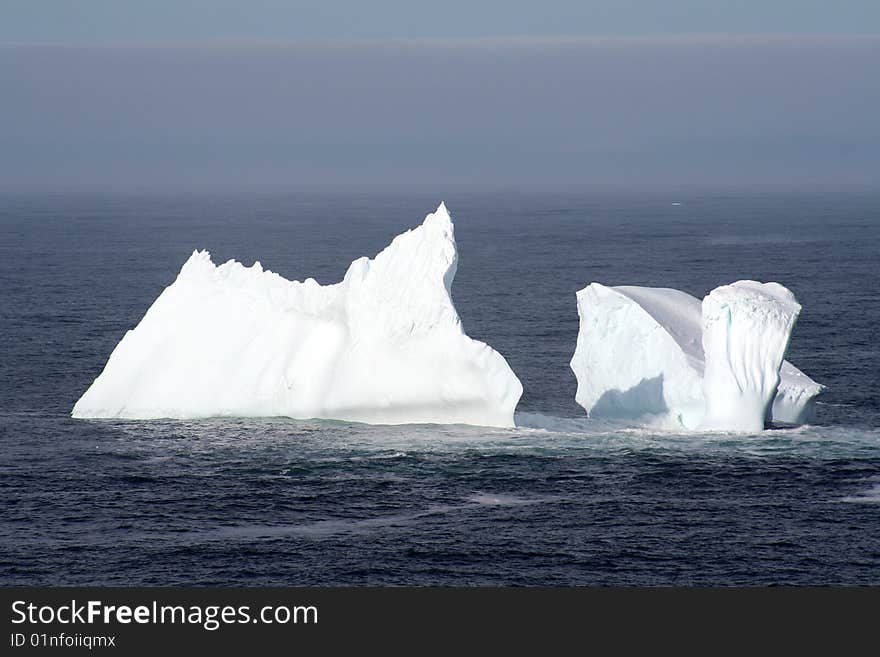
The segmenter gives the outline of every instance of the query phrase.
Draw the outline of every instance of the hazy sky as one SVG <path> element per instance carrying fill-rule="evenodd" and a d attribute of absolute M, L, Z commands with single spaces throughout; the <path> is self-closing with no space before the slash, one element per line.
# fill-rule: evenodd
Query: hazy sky
<path fill-rule="evenodd" d="M 150 1 L 0 1 L 0 66 L 0 189 L 55 187 L 271 187 L 381 185 L 708 185 L 880 185 L 880 38 L 878 32 L 880 2 L 792 0 L 788 2 L 635 2 L 412 2 Z"/>
<path fill-rule="evenodd" d="M 0 40 L 50 43 L 156 41 L 229 38 L 258 39 L 288 39 L 433 37 L 554 35 L 785 34 L 876 34 L 880 23 L 880 2 L 873 0 L 389 0 L 0 0 Z"/>

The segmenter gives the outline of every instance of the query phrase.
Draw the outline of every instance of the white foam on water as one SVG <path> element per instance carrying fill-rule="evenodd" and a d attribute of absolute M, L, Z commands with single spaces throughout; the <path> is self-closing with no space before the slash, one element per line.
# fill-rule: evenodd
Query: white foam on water
<path fill-rule="evenodd" d="M 536 504 L 547 500 L 541 499 L 531 499 L 519 497 L 511 495 L 487 493 L 479 493 L 466 497 L 465 500 L 481 506 L 518 506 Z"/>
<path fill-rule="evenodd" d="M 880 504 L 880 483 L 879 483 L 857 495 L 845 497 L 841 500 L 842 502 L 855 503 Z"/>

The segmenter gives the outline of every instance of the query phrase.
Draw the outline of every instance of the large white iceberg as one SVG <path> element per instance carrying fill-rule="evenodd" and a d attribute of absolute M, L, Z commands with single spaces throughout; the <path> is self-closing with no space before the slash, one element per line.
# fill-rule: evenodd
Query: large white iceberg
<path fill-rule="evenodd" d="M 591 416 L 636 419 L 686 429 L 762 430 L 766 420 L 800 425 L 812 418 L 815 397 L 824 388 L 783 359 L 800 308 L 791 292 L 780 285 L 743 281 L 714 289 L 703 301 L 675 289 L 628 286 L 609 287 L 594 282 L 576 294 L 581 325 L 571 366 L 578 381 L 576 400 Z"/>
<path fill-rule="evenodd" d="M 136 328 L 127 333 L 113 351 L 103 371 L 73 407 L 74 418 L 189 418 L 219 416 L 280 416 L 333 419 L 386 424 L 417 423 L 462 423 L 490 426 L 513 426 L 513 413 L 523 388 L 503 357 L 487 345 L 466 336 L 452 301 L 451 288 L 458 261 L 452 223 L 444 204 L 420 226 L 402 234 L 372 260 L 365 257 L 352 262 L 342 282 L 323 286 L 312 279 L 291 282 L 255 263 L 250 268 L 232 260 L 216 267 L 205 250 L 194 252 L 171 285 L 156 299 Z"/>

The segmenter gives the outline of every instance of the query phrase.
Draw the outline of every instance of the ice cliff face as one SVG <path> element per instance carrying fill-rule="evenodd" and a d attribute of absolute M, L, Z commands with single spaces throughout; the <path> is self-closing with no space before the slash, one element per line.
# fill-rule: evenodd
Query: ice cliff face
<path fill-rule="evenodd" d="M 771 417 L 771 406 L 780 381 L 780 369 L 790 336 L 801 308 L 790 291 L 777 283 L 760 284 L 754 281 L 741 281 L 712 290 L 702 301 L 702 340 L 705 362 L 703 377 L 703 390 L 706 406 L 701 428 L 760 432 Z"/>
<path fill-rule="evenodd" d="M 815 397 L 823 388 L 782 358 L 800 308 L 790 291 L 779 285 L 743 281 L 715 289 L 702 301 L 678 290 L 629 286 L 607 287 L 595 282 L 577 293 L 580 330 L 571 366 L 578 380 L 576 400 L 591 416 L 636 419 L 687 429 L 762 430 L 765 420 L 796 424 L 810 421 Z"/>
<path fill-rule="evenodd" d="M 113 351 L 104 370 L 75 405 L 72 415 L 81 418 L 188 418 L 218 416 L 280 416 L 334 419 L 375 423 L 460 423 L 509 427 L 523 387 L 500 354 L 465 335 L 450 294 L 458 259 L 451 218 L 443 204 L 418 227 L 398 236 L 374 259 L 362 258 L 352 263 L 340 284 L 320 286 L 315 280 L 289 281 L 255 263 L 251 268 L 233 261 L 215 267 L 206 251 L 194 252 L 173 283 L 162 292 L 135 329 L 128 332 Z"/>

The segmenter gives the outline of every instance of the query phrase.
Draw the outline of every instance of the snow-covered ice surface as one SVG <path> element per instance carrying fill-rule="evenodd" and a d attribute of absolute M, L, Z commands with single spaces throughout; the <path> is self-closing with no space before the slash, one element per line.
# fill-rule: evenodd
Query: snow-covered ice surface
<path fill-rule="evenodd" d="M 782 358 L 800 308 L 791 293 L 780 285 L 743 281 L 714 289 L 703 301 L 675 289 L 628 286 L 609 287 L 594 282 L 577 293 L 580 327 L 571 367 L 579 381 L 575 400 L 592 416 L 640 420 L 660 427 L 754 431 L 763 428 L 766 416 L 778 423 L 801 424 L 809 420 L 822 387 Z"/>
<path fill-rule="evenodd" d="M 444 203 L 419 226 L 396 237 L 375 259 L 361 258 L 352 263 L 340 284 L 320 285 L 313 279 L 289 281 L 255 263 L 250 268 L 232 260 L 216 267 L 207 251 L 194 251 L 174 282 L 154 302 L 136 328 L 128 332 L 113 351 L 103 371 L 74 406 L 72 416 L 79 418 L 192 418 L 212 416 L 322 418 L 381 424 L 430 423 L 512 426 L 514 410 L 523 388 L 503 357 L 487 345 L 466 336 L 450 295 L 458 261 L 453 225 Z"/>

